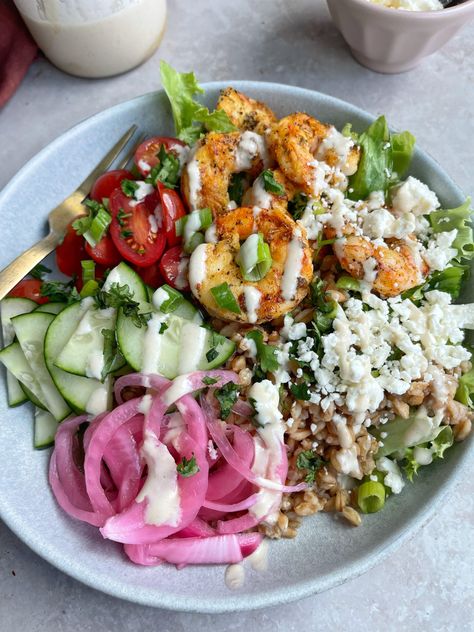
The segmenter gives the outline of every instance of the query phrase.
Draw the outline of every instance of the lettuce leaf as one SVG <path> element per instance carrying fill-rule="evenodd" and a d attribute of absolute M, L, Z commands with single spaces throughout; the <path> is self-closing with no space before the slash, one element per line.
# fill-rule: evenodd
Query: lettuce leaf
<path fill-rule="evenodd" d="M 472 259 L 474 256 L 474 243 L 473 232 L 470 220 L 473 212 L 471 208 L 471 201 L 468 197 L 464 204 L 456 208 L 435 211 L 428 216 L 433 232 L 437 233 L 451 231 L 455 229 L 458 231 L 456 238 L 452 246 L 458 250 L 458 256 L 454 259 L 459 262 Z"/>
<path fill-rule="evenodd" d="M 160 66 L 162 84 L 170 102 L 177 137 L 190 145 L 195 143 L 205 131 L 231 132 L 236 129 L 224 111 L 218 110 L 211 112 L 193 98 L 198 94 L 204 93 L 193 72 L 185 73 L 180 73 L 173 69 L 169 64 L 162 60 Z"/>
<path fill-rule="evenodd" d="M 381 116 L 369 126 L 367 130 L 360 135 L 358 139 L 361 149 L 361 156 L 357 172 L 349 180 L 348 196 L 353 200 L 366 199 L 371 192 L 382 191 L 386 193 L 391 186 L 401 178 L 409 166 L 412 156 L 415 143 L 415 138 L 407 131 L 397 134 L 390 133 L 385 117 Z M 347 125 L 343 132 L 347 135 L 351 135 L 351 129 Z"/>
<path fill-rule="evenodd" d="M 437 435 L 432 441 L 412 447 L 407 449 L 404 458 L 404 462 L 403 469 L 408 479 L 412 482 L 415 475 L 417 475 L 419 468 L 425 465 L 425 463 L 420 463 L 416 458 L 420 448 L 426 454 L 431 455 L 432 462 L 438 459 L 444 458 L 445 451 L 453 445 L 454 439 L 452 428 L 449 426 L 441 426 Z"/>
<path fill-rule="evenodd" d="M 455 299 L 459 297 L 463 283 L 468 278 L 470 270 L 468 266 L 454 262 L 451 266 L 446 268 L 442 271 L 436 271 L 427 277 L 423 284 L 402 293 L 402 299 L 408 298 L 417 303 L 422 300 L 425 293 L 431 290 L 437 290 L 448 293 Z"/>
<path fill-rule="evenodd" d="M 458 381 L 458 386 L 457 390 L 455 394 L 455 400 L 461 403 L 470 408 L 474 408 L 474 364 L 472 369 L 461 376 Z M 474 359 L 474 358 L 471 358 L 471 362 Z"/>

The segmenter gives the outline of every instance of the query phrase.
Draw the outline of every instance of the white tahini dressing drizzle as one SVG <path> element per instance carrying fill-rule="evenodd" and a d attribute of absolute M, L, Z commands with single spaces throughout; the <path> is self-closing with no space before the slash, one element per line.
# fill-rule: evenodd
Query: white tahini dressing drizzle
<path fill-rule="evenodd" d="M 108 409 L 109 403 L 109 395 L 108 380 L 93 391 L 88 400 L 86 406 L 86 412 L 92 415 L 96 416 L 104 412 Z"/>
<path fill-rule="evenodd" d="M 156 373 L 158 367 L 161 348 L 162 336 L 160 333 L 161 324 L 167 320 L 166 315 L 154 313 L 147 324 L 147 329 L 144 337 L 143 352 L 143 357 L 142 372 L 147 374 Z"/>
<path fill-rule="evenodd" d="M 208 330 L 192 322 L 188 322 L 183 325 L 181 332 L 180 349 L 178 365 L 178 374 L 181 375 L 196 370 L 205 348 Z"/>
<path fill-rule="evenodd" d="M 176 464 L 174 459 L 164 444 L 158 441 L 153 433 L 147 431 L 140 453 L 146 462 L 148 469 L 147 479 L 136 499 L 139 503 L 147 499 L 147 505 L 145 511 L 145 520 L 146 524 L 178 526 L 181 515 L 179 488 L 178 488 Z"/>
<path fill-rule="evenodd" d="M 193 252 L 190 259 L 189 268 L 189 282 L 191 289 L 195 295 L 206 276 L 207 244 L 200 244 Z"/>
<path fill-rule="evenodd" d="M 258 157 L 260 157 L 266 167 L 269 163 L 268 152 L 265 139 L 257 133 L 249 131 L 245 131 L 241 135 L 238 145 L 235 152 L 235 165 L 237 172 L 249 170 L 252 166 L 253 161 Z"/>
<path fill-rule="evenodd" d="M 190 154 L 190 159 L 186 166 L 188 176 L 189 192 L 189 202 L 192 210 L 197 210 L 199 207 L 199 195 L 202 187 L 199 163 L 195 156 L 195 151 Z"/>
<path fill-rule="evenodd" d="M 250 323 L 256 323 L 258 319 L 258 314 L 257 312 L 259 308 L 261 299 L 261 293 L 256 287 L 252 286 L 245 286 L 243 291 L 245 299 L 245 303 L 248 317 Z"/>
<path fill-rule="evenodd" d="M 254 182 L 251 191 L 251 205 L 257 206 L 261 208 L 268 209 L 271 207 L 273 199 L 271 194 L 268 193 L 265 189 L 263 180 L 260 175 Z"/>
<path fill-rule="evenodd" d="M 282 297 L 287 301 L 293 300 L 296 294 L 298 285 L 298 279 L 301 272 L 303 262 L 304 250 L 301 233 L 300 229 L 296 229 L 294 232 L 293 237 L 288 246 L 287 255 L 281 285 L 281 289 Z"/>

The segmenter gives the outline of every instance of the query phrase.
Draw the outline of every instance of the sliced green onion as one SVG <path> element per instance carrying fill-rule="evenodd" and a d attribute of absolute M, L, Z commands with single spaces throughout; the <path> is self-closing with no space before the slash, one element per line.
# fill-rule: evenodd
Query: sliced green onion
<path fill-rule="evenodd" d="M 189 226 L 187 230 L 190 232 L 195 232 L 206 229 L 212 224 L 212 212 L 208 207 L 199 211 L 195 211 L 176 220 L 175 224 L 176 236 L 186 236 L 185 228 Z"/>
<path fill-rule="evenodd" d="M 198 245 L 204 243 L 204 236 L 201 232 L 193 233 L 189 240 L 185 241 L 183 245 L 183 249 L 185 253 L 190 254 L 196 249 Z"/>
<path fill-rule="evenodd" d="M 84 233 L 84 237 L 89 244 L 94 248 L 102 238 L 106 232 L 108 227 L 110 224 L 112 219 L 110 214 L 103 208 L 100 208 L 97 214 L 92 221 L 90 226 L 88 230 Z"/>
<path fill-rule="evenodd" d="M 81 298 L 85 298 L 87 297 L 94 296 L 98 293 L 99 286 L 98 282 L 94 280 L 89 280 L 84 285 L 80 293 Z"/>
<path fill-rule="evenodd" d="M 358 291 L 360 290 L 360 284 L 358 280 L 348 275 L 343 275 L 337 280 L 336 285 L 339 289 Z"/>
<path fill-rule="evenodd" d="M 179 305 L 184 301 L 184 297 L 181 293 L 170 286 L 166 284 L 160 287 L 158 291 L 161 295 L 163 291 L 169 297 L 159 301 L 159 310 L 163 313 L 170 313 L 176 310 Z"/>
<path fill-rule="evenodd" d="M 227 282 L 221 284 L 210 289 L 215 300 L 217 305 L 221 308 L 238 314 L 242 312 L 241 311 L 236 299 L 233 294 Z"/>
<path fill-rule="evenodd" d="M 272 259 L 269 245 L 265 242 L 261 233 L 254 233 L 248 237 L 241 247 L 236 259 L 237 262 L 240 267 L 242 275 L 245 280 L 254 282 L 263 279 L 269 271 L 272 265 Z"/>
<path fill-rule="evenodd" d="M 82 273 L 82 277 L 83 285 L 85 285 L 88 281 L 95 280 L 95 262 L 92 260 L 81 260 Z"/>
<path fill-rule="evenodd" d="M 363 513 L 373 513 L 377 512 L 383 508 L 385 503 L 385 487 L 381 482 L 375 481 L 367 481 L 358 487 L 358 505 Z"/>

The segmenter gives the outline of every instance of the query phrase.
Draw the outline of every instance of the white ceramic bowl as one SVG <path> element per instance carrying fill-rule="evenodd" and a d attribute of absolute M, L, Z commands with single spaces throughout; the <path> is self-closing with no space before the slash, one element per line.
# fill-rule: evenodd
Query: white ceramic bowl
<path fill-rule="evenodd" d="M 349 46 L 354 57 L 364 66 L 381 73 L 400 73 L 411 69 L 420 63 L 423 58 L 437 51 L 468 21 L 474 17 L 474 0 L 469 0 L 458 6 L 437 11 L 425 11 L 419 12 L 387 8 L 365 0 L 326 0 L 334 22 Z"/>

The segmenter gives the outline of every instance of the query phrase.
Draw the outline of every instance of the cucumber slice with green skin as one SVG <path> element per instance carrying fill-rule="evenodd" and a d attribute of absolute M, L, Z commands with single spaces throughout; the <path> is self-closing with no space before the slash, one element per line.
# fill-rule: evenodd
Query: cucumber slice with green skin
<path fill-rule="evenodd" d="M 34 423 L 34 449 L 44 449 L 53 445 L 55 436 L 58 426 L 58 422 L 50 412 L 36 408 L 35 412 Z"/>
<path fill-rule="evenodd" d="M 96 379 L 73 375 L 58 368 L 54 364 L 57 358 L 71 337 L 85 313 L 93 303 L 93 299 L 86 299 L 66 307 L 52 322 L 47 332 L 45 340 L 45 358 L 48 369 L 57 388 L 72 409 L 76 412 L 86 412 L 96 413 L 96 410 L 92 410 L 91 402 L 97 394 L 104 390 L 104 385 Z M 106 387 L 109 391 L 108 396 L 110 401 L 110 383 Z"/>
<path fill-rule="evenodd" d="M 202 316 L 192 303 L 185 298 L 182 293 L 168 285 L 164 284 L 154 292 L 151 300 L 155 309 L 165 314 L 171 314 L 199 324 L 203 322 Z"/>
<path fill-rule="evenodd" d="M 92 377 L 100 380 L 104 364 L 104 337 L 101 330 L 115 330 L 117 314 L 115 309 L 111 308 L 105 309 L 98 309 L 91 307 L 83 316 L 78 326 L 56 360 L 54 366 L 76 375 Z M 113 370 L 119 370 L 126 362 L 121 357 L 114 365 Z"/>
<path fill-rule="evenodd" d="M 43 397 L 37 397 L 41 402 L 46 404 L 46 408 L 59 422 L 71 412 L 69 407 L 56 387 L 46 366 L 44 354 L 44 345 L 46 333 L 51 323 L 55 319 L 55 315 L 39 312 L 32 312 L 28 314 L 19 315 L 12 319 L 14 330 L 23 352 L 41 388 Z"/>
<path fill-rule="evenodd" d="M 103 289 L 107 292 L 113 284 L 117 283 L 121 286 L 127 285 L 135 300 L 141 304 L 149 302 L 148 296 L 147 287 L 139 275 L 126 264 L 122 262 L 110 271 L 104 284 Z"/>
<path fill-rule="evenodd" d="M 38 402 L 42 407 L 46 408 L 46 402 L 40 385 L 18 342 L 15 342 L 0 351 L 0 360 L 5 366 L 20 383 L 27 388 L 24 392 L 31 401 Z M 32 398 L 29 393 L 33 396 Z"/>
<path fill-rule="evenodd" d="M 7 297 L 1 301 L 0 307 L 3 342 L 5 347 L 9 345 L 14 341 L 15 334 L 11 322 L 11 318 L 24 313 L 28 313 L 34 310 L 38 306 L 35 302 L 27 298 L 13 297 Z M 23 390 L 19 381 L 7 370 L 6 374 L 7 392 L 7 396 L 9 407 L 17 406 L 29 400 Z"/>
<path fill-rule="evenodd" d="M 147 326 L 138 329 L 129 318 L 119 315 L 117 326 L 117 338 L 122 354 L 133 369 L 146 373 L 157 373 L 171 379 L 178 375 L 196 370 L 208 370 L 223 365 L 235 350 L 235 343 L 221 335 L 197 324 L 186 320 L 172 314 L 154 313 Z"/>
<path fill-rule="evenodd" d="M 67 305 L 66 303 L 56 302 L 52 302 L 50 303 L 41 304 L 41 305 L 35 309 L 35 312 L 42 312 L 56 315 L 62 311 Z"/>
<path fill-rule="evenodd" d="M 28 400 L 35 406 L 40 409 L 45 410 L 44 406 L 43 405 L 35 396 L 29 388 L 24 384 L 20 384 L 22 389 L 27 400 Z"/>

